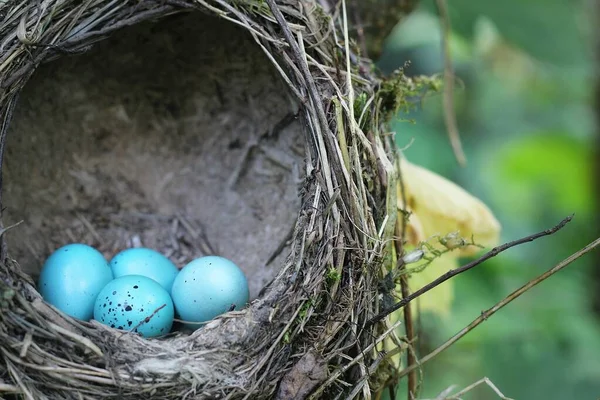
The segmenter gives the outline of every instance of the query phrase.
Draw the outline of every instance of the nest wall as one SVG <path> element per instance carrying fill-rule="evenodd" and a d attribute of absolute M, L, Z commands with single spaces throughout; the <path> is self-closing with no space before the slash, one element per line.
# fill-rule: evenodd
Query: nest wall
<path fill-rule="evenodd" d="M 354 53 L 338 20 L 327 15 L 314 3 L 290 1 L 93 1 L 82 3 L 73 1 L 7 2 L 0 9 L 0 87 L 3 226 L 24 220 L 23 224 L 3 232 L 0 273 L 0 391 L 34 399 L 85 398 L 282 398 L 333 398 L 378 392 L 394 371 L 377 345 L 393 330 L 387 321 L 367 328 L 366 322 L 380 311 L 378 283 L 395 256 L 391 241 L 396 223 L 395 146 L 384 125 L 390 92 L 380 93 L 380 83 Z M 215 252 L 231 258 L 245 269 L 251 284 L 253 302 L 244 310 L 227 313 L 192 334 L 176 333 L 162 339 L 145 339 L 94 323 L 70 319 L 42 301 L 32 279 L 44 258 L 55 248 L 69 241 L 82 241 L 99 247 L 108 257 L 125 247 L 143 245 L 160 249 L 181 265 L 195 257 Z"/>

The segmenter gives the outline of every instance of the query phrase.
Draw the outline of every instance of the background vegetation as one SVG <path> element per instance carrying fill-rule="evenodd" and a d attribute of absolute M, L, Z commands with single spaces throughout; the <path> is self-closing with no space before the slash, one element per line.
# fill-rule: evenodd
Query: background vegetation
<path fill-rule="evenodd" d="M 557 235 L 514 249 L 455 279 L 455 298 L 450 318 L 422 315 L 419 342 L 421 356 L 433 349 L 507 294 L 595 238 L 598 233 L 593 185 L 595 136 L 594 113 L 592 105 L 594 85 L 593 10 L 582 0 L 511 0 L 495 1 L 450 0 L 448 5 L 452 24 L 451 46 L 455 69 L 459 79 L 455 99 L 459 127 L 468 162 L 467 168 L 460 168 L 454 159 L 444 126 L 441 95 L 428 96 L 412 114 L 400 116 L 394 126 L 400 146 L 411 145 L 405 152 L 409 159 L 457 182 L 489 205 L 503 225 L 502 241 L 512 240 L 552 226 L 568 214 L 575 213 L 575 220 Z M 597 268 L 599 257 L 595 254 L 579 261 L 514 302 L 424 368 L 422 397 L 433 397 L 452 384 L 462 388 L 486 375 L 508 396 L 517 399 L 598 399 L 600 395 L 600 318 L 593 308 L 599 289 Z M 378 66 L 386 72 L 410 63 L 406 70 L 410 74 L 434 74 L 443 72 L 440 26 L 434 0 L 423 0 L 417 12 L 396 28 L 389 38 Z M 480 388 L 467 395 L 465 399 L 496 399 L 491 389 Z M 397 399 L 406 398 L 406 390 L 400 390 Z"/>

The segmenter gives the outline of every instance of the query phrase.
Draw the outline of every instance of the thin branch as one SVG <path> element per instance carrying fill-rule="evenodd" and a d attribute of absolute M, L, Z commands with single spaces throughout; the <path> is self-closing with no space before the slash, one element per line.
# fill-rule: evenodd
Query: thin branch
<path fill-rule="evenodd" d="M 594 249 L 600 245 L 600 237 L 570 256 L 546 272 L 531 280 L 527 283 L 507 296 L 491 308 L 482 312 L 480 316 L 474 320 L 467 326 L 443 344 L 426 356 L 421 359 L 419 364 L 413 364 L 400 372 L 398 378 L 400 378 L 408 374 L 413 370 L 420 367 L 425 363 L 429 361 L 448 348 L 498 311 L 511 302 L 519 297 L 524 293 L 564 268 L 582 256 Z"/>
<path fill-rule="evenodd" d="M 505 400 L 513 400 L 512 398 L 506 397 L 490 379 L 485 377 L 470 385 L 458 392 L 448 397 L 444 397 L 444 400 L 459 400 L 462 398 L 461 396 L 469 392 L 474 389 L 474 388 L 483 384 L 487 385 L 487 386 L 493 390 L 500 399 Z"/>
<path fill-rule="evenodd" d="M 287 22 L 278 6 L 274 0 L 266 0 L 273 15 L 281 29 L 284 36 L 289 45 L 293 55 L 296 60 L 302 76 L 306 83 L 309 96 L 315 109 L 322 132 L 322 137 L 327 141 L 331 150 L 331 138 L 328 118 L 327 118 L 320 93 L 317 87 L 313 76 L 310 71 L 305 57 L 293 35 Z M 331 197 L 334 190 L 330 175 L 325 174 L 325 181 L 328 193 Z M 341 165 L 336 164 L 337 158 L 332 158 L 332 168 L 341 169 Z M 333 210 L 334 215 L 339 214 L 338 207 L 334 203 Z M 328 169 L 327 158 L 323 158 L 324 165 L 323 169 Z"/>
<path fill-rule="evenodd" d="M 412 314 L 412 309 L 408 303 L 403 311 L 405 327 L 406 338 L 409 344 L 406 354 L 407 365 L 413 365 L 417 363 L 416 356 L 414 350 L 414 343 L 415 335 Z M 417 387 L 417 371 L 414 370 L 409 373 L 407 386 L 408 394 L 407 399 L 411 400 L 416 397 Z M 410 294 L 410 290 L 408 282 L 408 274 L 401 274 L 400 278 L 401 294 L 403 299 L 408 298 Z M 395 242 L 396 251 L 399 258 L 399 271 L 406 271 L 406 265 L 402 258 L 403 252 L 403 241 L 397 239 Z M 402 228 L 404 233 L 405 226 L 405 222 Z M 396 226 L 399 227 L 399 221 L 397 221 Z M 407 218 L 402 218 L 404 222 Z"/>
<path fill-rule="evenodd" d="M 437 279 L 419 289 L 389 308 L 384 310 L 373 318 L 366 322 L 365 329 L 384 319 L 389 314 L 405 306 L 418 297 L 434 288 L 444 282 L 453 277 L 477 266 L 478 265 L 502 252 L 518 245 L 533 241 L 542 237 L 554 234 L 572 220 L 573 215 L 567 217 L 554 227 L 540 232 L 502 245 L 494 248 L 483 256 L 459 268 L 451 270 L 437 278 Z"/>
<path fill-rule="evenodd" d="M 409 215 L 408 212 L 408 207 L 405 187 L 403 175 L 403 171 L 401 165 L 399 161 L 399 157 L 397 154 L 396 159 L 397 168 L 396 169 L 400 188 L 402 205 L 403 209 L 401 210 L 402 218 L 401 236 L 400 237 L 401 243 L 403 244 L 405 243 L 406 233 Z"/>
<path fill-rule="evenodd" d="M 407 365 L 415 365 L 417 362 L 414 347 L 415 334 L 412 316 L 412 310 L 409 304 L 404 309 L 405 332 L 408 343 L 412 345 L 407 350 L 406 354 L 407 356 Z M 414 370 L 409 373 L 408 380 L 408 400 L 412 400 L 416 398 L 417 392 L 417 371 Z M 403 274 L 400 279 L 402 298 L 408 297 L 410 293 L 408 285 L 408 278 L 406 274 Z"/>
<path fill-rule="evenodd" d="M 131 334 L 133 332 L 137 332 L 137 329 L 143 325 L 150 322 L 150 321 L 159 311 L 165 307 L 166 307 L 166 304 L 162 304 L 162 305 L 154 310 L 151 315 L 150 315 L 146 317 L 130 330 L 120 335 L 119 338 L 123 336 Z"/>
<path fill-rule="evenodd" d="M 2 236 L 8 231 L 18 226 L 24 222 L 24 220 L 22 220 L 18 222 L 7 227 L 0 228 L 0 237 Z"/>
<path fill-rule="evenodd" d="M 466 157 L 463 150 L 457 125 L 456 116 L 454 106 L 454 74 L 449 45 L 449 38 L 451 31 L 450 20 L 447 7 L 446 0 L 437 0 L 437 5 L 439 12 L 442 25 L 442 45 L 444 61 L 444 84 L 443 99 L 444 117 L 446 126 L 453 151 L 460 166 L 466 166 Z"/>

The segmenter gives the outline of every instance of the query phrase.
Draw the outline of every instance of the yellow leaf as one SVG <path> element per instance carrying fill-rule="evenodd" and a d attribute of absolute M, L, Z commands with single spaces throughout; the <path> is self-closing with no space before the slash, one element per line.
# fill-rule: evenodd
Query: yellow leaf
<path fill-rule="evenodd" d="M 398 209 L 410 210 L 414 213 L 409 220 L 409 228 L 417 232 L 422 231 L 426 237 L 421 236 L 420 241 L 434 235 L 444 236 L 449 233 L 459 231 L 461 236 L 468 240 L 473 236 L 476 243 L 485 246 L 494 246 L 499 239 L 500 225 L 488 207 L 479 200 L 454 183 L 424 168 L 413 164 L 402 158 L 400 164 L 407 205 L 403 204 L 402 188 L 398 184 Z M 471 255 L 477 252 L 478 248 L 471 246 L 460 248 L 460 255 Z M 411 240 L 411 244 L 416 245 L 419 243 Z"/>
<path fill-rule="evenodd" d="M 484 246 L 495 246 L 499 238 L 500 224 L 486 205 L 454 183 L 432 172 L 413 164 L 402 158 L 400 162 L 404 191 L 399 183 L 397 190 L 398 208 L 409 214 L 405 238 L 407 242 L 404 249 L 407 253 L 426 241 L 430 246 L 422 248 L 429 257 L 437 256 L 431 261 L 426 259 L 407 265 L 410 275 L 408 282 L 411 292 L 420 289 L 448 271 L 458 267 L 458 257 L 466 255 L 471 255 L 478 251 L 479 247 L 471 246 L 462 247 L 463 238 L 470 242 L 472 236 L 476 244 Z M 449 318 L 453 297 L 453 282 L 449 280 L 436 287 L 412 302 L 413 315 L 423 312 L 431 312 L 443 318 Z M 403 318 L 403 309 L 390 313 L 386 320 L 389 327 Z M 396 346 L 391 338 L 387 338 L 377 348 L 389 351 Z M 390 359 L 396 367 L 400 367 L 401 355 L 397 354 Z M 401 288 L 399 283 L 395 289 L 396 295 L 401 294 Z M 441 240 L 427 241 L 437 234 Z M 397 234 L 401 235 L 401 222 L 399 222 Z M 441 251 L 432 253 L 431 247 Z"/>
<path fill-rule="evenodd" d="M 451 279 L 436 287 L 430 291 L 414 300 L 411 304 L 413 312 L 413 317 L 417 316 L 419 312 L 430 312 L 444 319 L 450 317 L 451 306 L 453 298 L 453 285 Z M 455 253 L 446 253 L 436 259 L 423 270 L 410 276 L 409 283 L 412 291 L 419 289 L 449 270 L 458 267 L 457 258 Z M 400 309 L 388 315 L 387 319 L 389 327 L 404 318 L 403 309 Z M 389 354 L 396 346 L 391 337 L 387 337 L 382 344 L 377 347 L 379 351 L 384 350 Z M 400 368 L 402 353 L 397 353 L 390 358 L 390 361 L 395 368 Z M 401 293 L 401 287 L 399 283 L 395 289 L 397 293 Z M 399 329 L 399 334 L 402 335 L 402 329 Z"/>
<path fill-rule="evenodd" d="M 450 317 L 451 306 L 453 298 L 453 284 L 452 280 L 448 280 L 418 298 L 412 302 L 413 308 L 416 312 L 430 312 L 443 318 Z M 455 253 L 450 252 L 442 255 L 425 267 L 422 271 L 411 274 L 409 281 L 410 288 L 413 292 L 432 282 L 434 280 L 451 269 L 458 267 L 458 260 Z M 396 291 L 400 291 L 399 285 Z M 411 268 L 419 268 L 418 267 L 409 267 Z"/>
<path fill-rule="evenodd" d="M 409 213 L 408 222 L 406 226 L 406 239 L 408 243 L 413 244 L 417 244 L 426 240 L 427 238 L 422 224 L 418 216 L 408 207 L 404 210 Z M 399 228 L 400 233 L 402 228 Z"/>

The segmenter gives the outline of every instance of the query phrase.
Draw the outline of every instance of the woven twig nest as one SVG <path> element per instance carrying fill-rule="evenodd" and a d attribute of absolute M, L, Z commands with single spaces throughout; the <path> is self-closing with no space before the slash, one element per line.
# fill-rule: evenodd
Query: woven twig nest
<path fill-rule="evenodd" d="M 0 5 L 0 104 L 2 115 L 2 202 L 4 227 L 22 220 L 23 224 L 4 234 L 0 272 L 0 392 L 30 399 L 167 398 L 330 398 L 378 391 L 390 375 L 390 367 L 377 346 L 392 329 L 383 323 L 365 327 L 365 323 L 382 309 L 378 285 L 385 267 L 395 256 L 391 241 L 397 221 L 395 146 L 385 128 L 386 114 L 395 108 L 396 94 L 374 78 L 345 40 L 342 18 L 328 16 L 313 2 L 215 1 L 47 1 L 32 2 L 10 1 Z M 73 320 L 43 302 L 34 285 L 43 260 L 57 247 L 72 242 L 86 242 L 110 257 L 123 248 L 142 245 L 162 251 L 181 266 L 197 256 L 216 253 L 234 260 L 247 273 L 253 301 L 247 308 L 220 316 L 192 334 L 177 332 L 161 339 L 146 339 L 95 323 Z"/>

